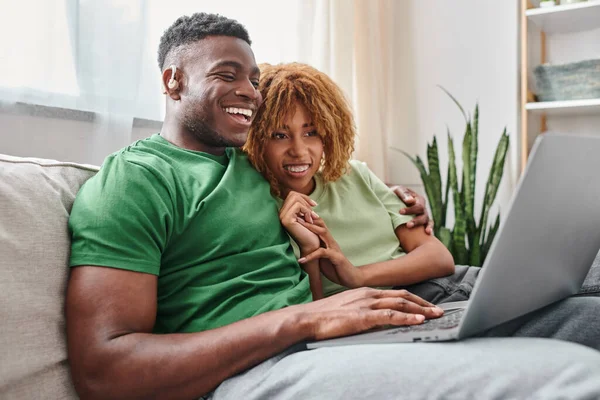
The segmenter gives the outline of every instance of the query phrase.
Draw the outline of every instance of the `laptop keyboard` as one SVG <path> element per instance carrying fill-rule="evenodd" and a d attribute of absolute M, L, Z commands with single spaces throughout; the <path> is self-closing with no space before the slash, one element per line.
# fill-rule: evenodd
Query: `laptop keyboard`
<path fill-rule="evenodd" d="M 440 329 L 450 329 L 458 326 L 466 309 L 457 309 L 455 310 L 447 311 L 442 317 L 435 319 L 425 320 L 422 324 L 402 327 L 392 330 L 387 334 L 392 334 L 410 332 L 415 332 L 430 331 Z"/>

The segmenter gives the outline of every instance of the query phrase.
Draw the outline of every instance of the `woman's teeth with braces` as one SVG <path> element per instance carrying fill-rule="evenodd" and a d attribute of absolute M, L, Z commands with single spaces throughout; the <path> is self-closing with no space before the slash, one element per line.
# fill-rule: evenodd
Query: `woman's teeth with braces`
<path fill-rule="evenodd" d="M 303 172 L 309 169 L 309 165 L 295 166 L 288 165 L 288 166 L 283 167 L 291 172 Z"/>

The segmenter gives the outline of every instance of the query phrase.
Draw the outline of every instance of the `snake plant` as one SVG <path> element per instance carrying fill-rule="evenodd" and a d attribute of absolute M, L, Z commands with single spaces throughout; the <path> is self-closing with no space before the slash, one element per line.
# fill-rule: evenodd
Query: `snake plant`
<path fill-rule="evenodd" d="M 413 157 L 399 149 L 395 149 L 406 155 L 418 169 L 425 189 L 435 226 L 435 236 L 452 252 L 456 264 L 465 264 L 479 266 L 483 264 L 500 224 L 500 216 L 499 212 L 492 224 L 488 227 L 488 219 L 491 207 L 495 199 L 503 173 L 505 160 L 509 144 L 509 137 L 504 129 L 497 147 L 488 178 L 482 202 L 481 213 L 478 220 L 475 219 L 475 195 L 478 143 L 479 108 L 477 104 L 472 118 L 467 115 L 458 101 L 444 88 L 440 87 L 456 104 L 465 118 L 466 126 L 462 144 L 462 181 L 459 182 L 452 136 L 448 128 L 448 154 L 449 158 L 446 185 L 443 185 L 440 170 L 437 141 L 435 136 L 431 144 L 427 143 L 427 160 L 429 171 L 419 156 Z M 452 198 L 455 220 L 453 229 L 446 226 L 450 191 L 452 191 Z"/>

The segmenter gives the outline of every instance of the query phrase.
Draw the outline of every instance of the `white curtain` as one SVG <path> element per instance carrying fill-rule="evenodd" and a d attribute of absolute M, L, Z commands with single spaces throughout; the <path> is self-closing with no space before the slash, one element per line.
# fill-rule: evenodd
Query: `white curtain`
<path fill-rule="evenodd" d="M 387 91 L 391 66 L 391 49 L 388 35 L 391 0 L 226 0 L 182 0 L 166 2 L 162 0 L 0 0 L 0 102 L 32 104 L 93 113 L 91 132 L 86 132 L 88 159 L 96 161 L 131 142 L 134 118 L 162 121 L 164 114 L 164 98 L 161 93 L 160 74 L 155 58 L 161 33 L 178 17 L 200 11 L 219 13 L 242 22 L 250 32 L 257 61 L 273 63 L 295 61 L 306 62 L 331 75 L 346 93 L 355 110 L 359 134 L 356 157 L 364 161 L 381 177 L 385 178 L 386 135 L 389 130 Z"/>
<path fill-rule="evenodd" d="M 365 161 L 380 178 L 386 179 L 386 161 L 387 138 L 393 128 L 393 94 L 390 89 L 393 56 L 392 25 L 392 0 L 304 0 L 300 5 L 299 19 L 304 22 L 299 27 L 299 37 L 303 38 L 299 45 L 299 59 L 312 65 L 329 74 L 344 90 L 354 109 L 359 138 L 356 144 L 355 158 Z"/>

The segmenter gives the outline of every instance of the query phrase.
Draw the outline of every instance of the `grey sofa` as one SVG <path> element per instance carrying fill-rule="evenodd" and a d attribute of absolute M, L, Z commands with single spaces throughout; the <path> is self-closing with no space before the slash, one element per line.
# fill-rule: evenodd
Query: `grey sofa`
<path fill-rule="evenodd" d="M 68 367 L 65 336 L 64 297 L 67 279 L 70 244 L 67 226 L 68 216 L 77 192 L 82 184 L 97 172 L 97 167 L 48 160 L 26 159 L 0 155 L 0 374 L 0 399 L 76 399 L 77 397 L 70 379 Z"/>
<path fill-rule="evenodd" d="M 77 399 L 69 374 L 65 338 L 64 297 L 68 273 L 68 262 L 70 245 L 67 224 L 68 216 L 77 192 L 82 184 L 97 172 L 98 167 L 57 161 L 14 157 L 0 155 L 0 400 L 41 398 L 50 399 Z M 600 267 L 596 267 L 594 272 L 600 276 Z M 599 258 L 595 265 L 600 266 Z"/>

